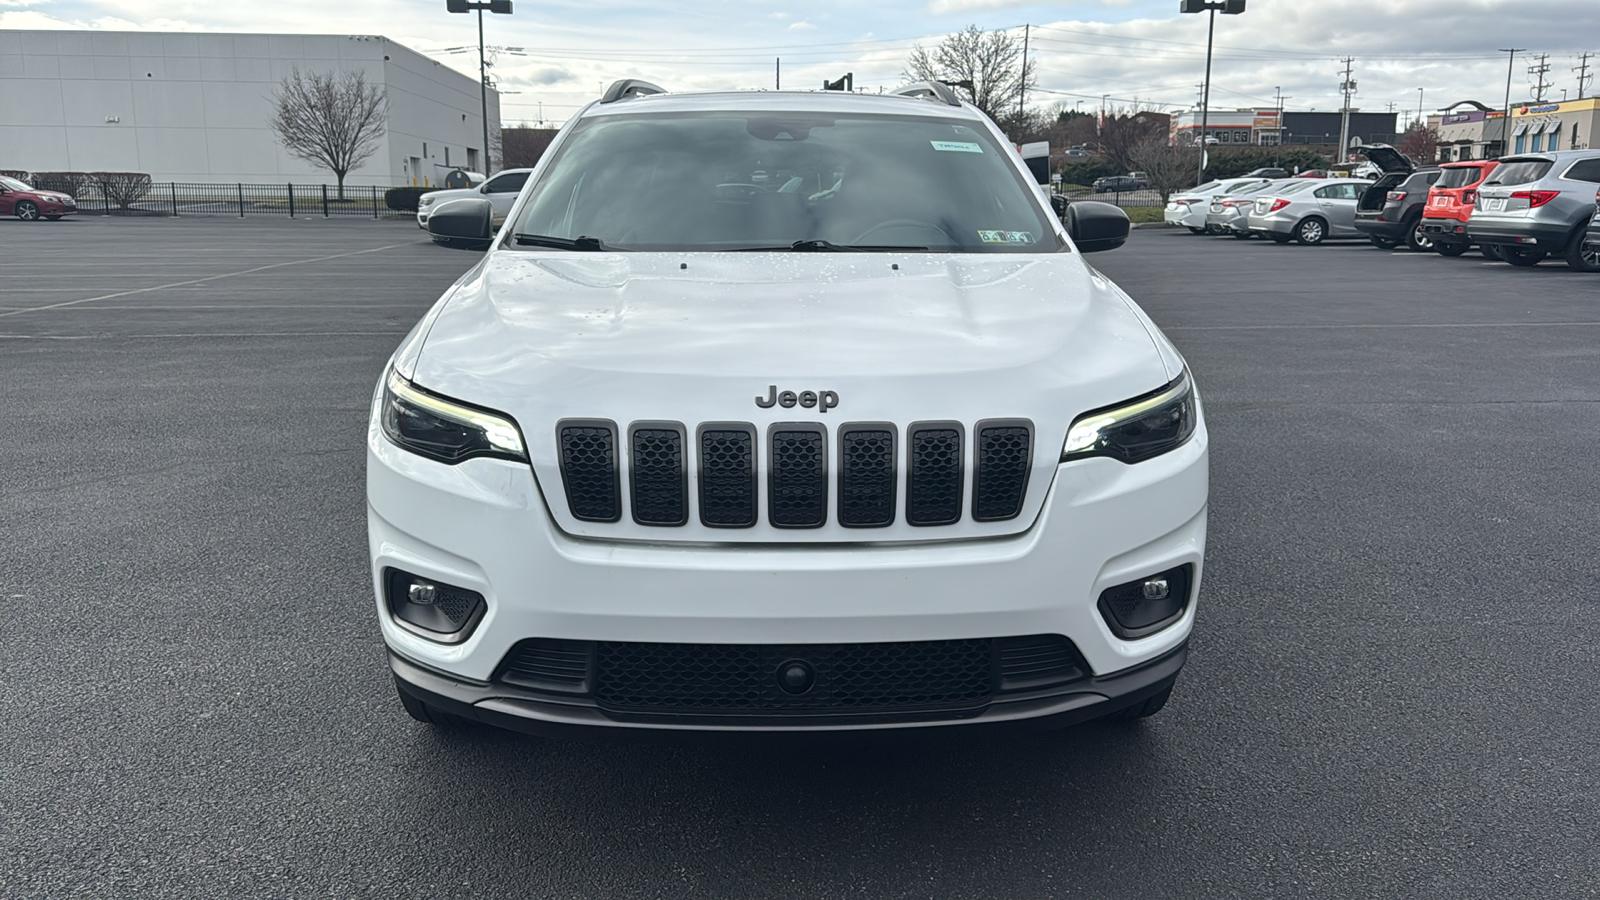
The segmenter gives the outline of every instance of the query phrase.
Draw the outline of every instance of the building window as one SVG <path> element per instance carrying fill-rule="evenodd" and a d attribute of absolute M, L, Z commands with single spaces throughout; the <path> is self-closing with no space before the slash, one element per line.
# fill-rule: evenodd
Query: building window
<path fill-rule="evenodd" d="M 444 162 L 446 166 L 450 166 L 450 149 L 448 146 L 444 148 Z"/>
<path fill-rule="evenodd" d="M 425 160 L 431 158 L 428 152 L 428 148 L 426 142 L 422 142 L 422 156 Z"/>
<path fill-rule="evenodd" d="M 1531 147 L 1531 152 L 1540 152 L 1542 149 L 1542 134 L 1535 134 L 1532 136 Z"/>
<path fill-rule="evenodd" d="M 1559 127 L 1550 134 L 1547 149 L 1553 153 L 1559 149 L 1560 131 Z"/>
<path fill-rule="evenodd" d="M 1525 136 L 1520 135 L 1516 137 L 1514 152 L 1518 154 L 1525 152 L 1525 148 L 1526 140 Z"/>
<path fill-rule="evenodd" d="M 466 148 L 467 158 L 467 166 L 468 170 L 475 171 L 479 171 L 478 152 L 475 148 Z"/>

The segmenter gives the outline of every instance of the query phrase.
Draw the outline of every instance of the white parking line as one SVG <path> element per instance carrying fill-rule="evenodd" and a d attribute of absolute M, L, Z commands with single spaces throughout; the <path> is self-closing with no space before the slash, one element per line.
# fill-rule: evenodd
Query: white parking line
<path fill-rule="evenodd" d="M 408 331 L 317 331 L 307 332 L 163 333 L 139 333 L 125 334 L 111 333 L 88 335 L 53 335 L 0 333 L 0 340 L 83 341 L 88 340 L 166 339 L 179 338 L 229 338 L 381 336 L 398 337 L 406 335 Z"/>
<path fill-rule="evenodd" d="M 0 319 L 29 312 L 43 311 L 86 303 L 106 300 L 166 289 L 204 283 L 236 276 L 285 267 L 367 254 L 400 247 L 413 246 L 409 242 L 320 257 L 289 261 L 256 267 L 249 269 L 156 286 L 125 291 L 41 306 L 0 312 Z"/>
<path fill-rule="evenodd" d="M 1188 326 L 1176 325 L 1162 326 L 1162 331 L 1285 330 L 1336 329 L 1431 329 L 1454 328 L 1506 328 L 1577 327 L 1591 327 L 1600 326 L 1600 321 L 1575 321 L 1571 322 L 1502 322 L 1480 323 L 1433 323 L 1373 324 L 1362 323 L 1344 324 L 1330 324 L 1192 325 Z"/>

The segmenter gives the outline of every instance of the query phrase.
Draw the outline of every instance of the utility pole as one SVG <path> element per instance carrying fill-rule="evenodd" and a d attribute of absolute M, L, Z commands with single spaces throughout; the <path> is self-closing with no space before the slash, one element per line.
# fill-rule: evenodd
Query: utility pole
<path fill-rule="evenodd" d="M 775 90 L 781 90 L 781 58 L 775 58 Z"/>
<path fill-rule="evenodd" d="M 1589 61 L 1594 54 L 1586 52 L 1580 56 L 1581 62 L 1580 67 L 1574 67 L 1573 71 L 1578 72 L 1578 89 L 1577 100 L 1584 100 L 1586 84 L 1594 76 L 1587 74 L 1590 68 Z"/>
<path fill-rule="evenodd" d="M 1283 125 L 1284 113 L 1283 96 L 1281 92 L 1281 86 L 1275 87 L 1276 99 L 1277 119 L 1274 166 L 1280 166 L 1284 129 Z"/>
<path fill-rule="evenodd" d="M 1526 48 L 1500 48 L 1496 51 L 1509 53 L 1508 62 L 1508 70 L 1502 125 L 1501 157 L 1507 155 L 1511 152 L 1511 130 L 1510 99 L 1512 75 L 1514 70 L 1514 61 L 1516 53 L 1521 52 Z"/>
<path fill-rule="evenodd" d="M 1418 87 L 1419 97 L 1418 118 L 1419 128 L 1426 128 L 1426 120 L 1424 114 L 1424 88 Z"/>
<path fill-rule="evenodd" d="M 1535 78 L 1532 90 L 1534 102 L 1539 104 L 1544 101 L 1546 92 L 1553 86 L 1543 78 L 1549 72 L 1548 53 L 1537 55 L 1538 64 L 1529 67 L 1527 72 Z"/>
<path fill-rule="evenodd" d="M 1351 79 L 1353 61 L 1353 57 L 1347 57 L 1342 60 L 1345 66 L 1340 88 L 1344 98 L 1342 112 L 1340 141 L 1337 161 L 1342 162 L 1348 153 L 1350 136 L 1349 132 L 1350 104 L 1351 95 L 1356 92 L 1357 87 L 1356 82 Z"/>
<path fill-rule="evenodd" d="M 1022 59 L 1021 80 L 1019 87 L 1019 105 L 1018 109 L 1019 119 L 1025 113 L 1025 99 L 1027 86 L 1028 68 L 1028 50 L 1031 25 L 1025 24 L 1024 46 Z"/>

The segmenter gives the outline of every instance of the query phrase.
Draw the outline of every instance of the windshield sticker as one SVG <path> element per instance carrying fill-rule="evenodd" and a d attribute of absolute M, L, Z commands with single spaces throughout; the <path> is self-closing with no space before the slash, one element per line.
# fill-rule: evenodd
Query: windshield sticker
<path fill-rule="evenodd" d="M 1034 242 L 1034 238 L 1030 232 L 1022 231 L 980 230 L 977 233 L 981 241 L 985 243 L 1017 243 L 1030 244 Z"/>
<path fill-rule="evenodd" d="M 977 143 L 971 142 L 929 141 L 935 150 L 946 152 L 983 153 L 983 148 Z"/>

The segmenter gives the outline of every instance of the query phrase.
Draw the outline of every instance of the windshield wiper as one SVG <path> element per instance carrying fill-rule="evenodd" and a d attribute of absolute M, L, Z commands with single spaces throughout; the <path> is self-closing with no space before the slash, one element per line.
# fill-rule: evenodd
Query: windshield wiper
<path fill-rule="evenodd" d="M 613 249 L 605 246 L 598 238 L 586 236 L 580 236 L 574 239 L 522 233 L 517 233 L 513 236 L 518 245 L 529 246 L 539 246 L 582 251 L 604 251 Z"/>
<path fill-rule="evenodd" d="M 896 251 L 926 251 L 928 247 L 903 245 L 841 245 L 822 239 L 806 239 L 797 241 L 787 246 L 762 246 L 737 248 L 737 252 L 776 252 L 785 250 L 799 252 L 873 252 Z"/>

